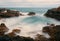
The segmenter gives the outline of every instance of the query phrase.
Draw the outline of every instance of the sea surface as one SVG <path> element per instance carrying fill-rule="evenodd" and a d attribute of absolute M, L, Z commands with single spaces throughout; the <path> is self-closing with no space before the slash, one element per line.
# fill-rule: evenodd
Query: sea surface
<path fill-rule="evenodd" d="M 24 16 L 14 17 L 10 18 L 6 18 L 0 19 L 0 23 L 5 23 L 8 28 L 10 29 L 8 33 L 12 31 L 14 29 L 20 29 L 22 31 L 17 35 L 28 37 L 32 37 L 32 38 L 36 36 L 36 34 L 42 34 L 46 36 L 47 37 L 49 37 L 49 35 L 47 35 L 43 34 L 42 29 L 43 27 L 47 25 L 47 23 L 51 24 L 60 25 L 60 21 L 58 21 L 54 19 L 45 17 L 44 14 L 49 10 L 47 9 L 52 9 L 50 8 L 8 8 L 8 9 L 20 11 L 20 13 L 24 14 Z M 26 15 L 30 12 L 35 12 L 37 14 L 34 16 L 30 16 Z"/>

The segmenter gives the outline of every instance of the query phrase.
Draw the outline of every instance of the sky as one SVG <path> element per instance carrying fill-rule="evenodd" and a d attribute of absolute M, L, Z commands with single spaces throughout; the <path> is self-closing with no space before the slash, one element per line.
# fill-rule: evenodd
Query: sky
<path fill-rule="evenodd" d="M 0 0 L 0 7 L 56 7 L 60 6 L 60 0 Z"/>

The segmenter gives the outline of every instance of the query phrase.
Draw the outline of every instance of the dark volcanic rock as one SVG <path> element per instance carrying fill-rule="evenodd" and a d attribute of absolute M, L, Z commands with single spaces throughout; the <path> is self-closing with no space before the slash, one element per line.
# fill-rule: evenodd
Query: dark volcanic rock
<path fill-rule="evenodd" d="M 47 11 L 48 12 L 44 14 L 46 15 L 44 16 L 56 19 L 60 21 L 60 7 L 56 8 L 54 8 Z"/>
<path fill-rule="evenodd" d="M 35 12 L 29 12 L 28 15 L 35 15 Z"/>
<path fill-rule="evenodd" d="M 4 23 L 1 23 L 0 26 L 0 36 L 3 36 L 5 33 L 6 32 L 9 30 Z"/>
<path fill-rule="evenodd" d="M 26 41 L 33 41 L 35 40 L 29 37 L 23 37 L 23 40 Z"/>
<path fill-rule="evenodd" d="M 19 11 L 10 10 L 5 8 L 0 8 L 0 16 L 1 18 L 5 18 L 14 17 L 19 16 Z"/>
<path fill-rule="evenodd" d="M 42 35 L 38 34 L 37 33 L 37 37 L 35 37 L 35 41 L 48 41 L 50 40 Z"/>
<path fill-rule="evenodd" d="M 60 41 L 60 25 L 53 26 L 49 25 L 51 26 L 47 26 L 43 28 L 43 32 L 49 34 L 50 36 L 50 40 L 53 41 Z"/>
<path fill-rule="evenodd" d="M 34 39 L 27 37 L 20 36 L 10 37 L 7 35 L 3 35 L 5 36 L 0 37 L 0 41 L 34 41 Z"/>

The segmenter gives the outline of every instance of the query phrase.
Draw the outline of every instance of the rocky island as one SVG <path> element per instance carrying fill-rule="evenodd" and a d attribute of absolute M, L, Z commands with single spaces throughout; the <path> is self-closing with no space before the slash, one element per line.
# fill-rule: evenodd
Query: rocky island
<path fill-rule="evenodd" d="M 47 17 L 53 18 L 60 21 L 60 7 L 57 8 L 49 9 L 44 15 Z"/>

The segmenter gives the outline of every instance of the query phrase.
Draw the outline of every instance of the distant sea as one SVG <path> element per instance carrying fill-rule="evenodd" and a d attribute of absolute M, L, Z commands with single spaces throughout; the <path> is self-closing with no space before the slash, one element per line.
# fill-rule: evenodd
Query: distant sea
<path fill-rule="evenodd" d="M 58 24 L 59 26 L 60 22 L 54 19 L 45 17 L 44 14 L 49 10 L 47 9 L 52 9 L 50 8 L 8 8 L 8 9 L 20 11 L 21 13 L 25 15 L 26 16 L 22 16 L 10 18 L 1 19 L 0 22 L 1 23 L 5 23 L 6 25 L 10 30 L 8 33 L 12 31 L 12 30 L 16 28 L 21 30 L 20 34 L 17 35 L 19 35 L 29 37 L 27 36 L 33 37 L 37 34 L 43 34 L 42 29 L 43 27 L 47 25 L 47 23 L 52 24 L 56 24 L 57 25 Z M 30 16 L 26 15 L 30 12 L 35 12 L 37 14 L 34 16 Z"/>

